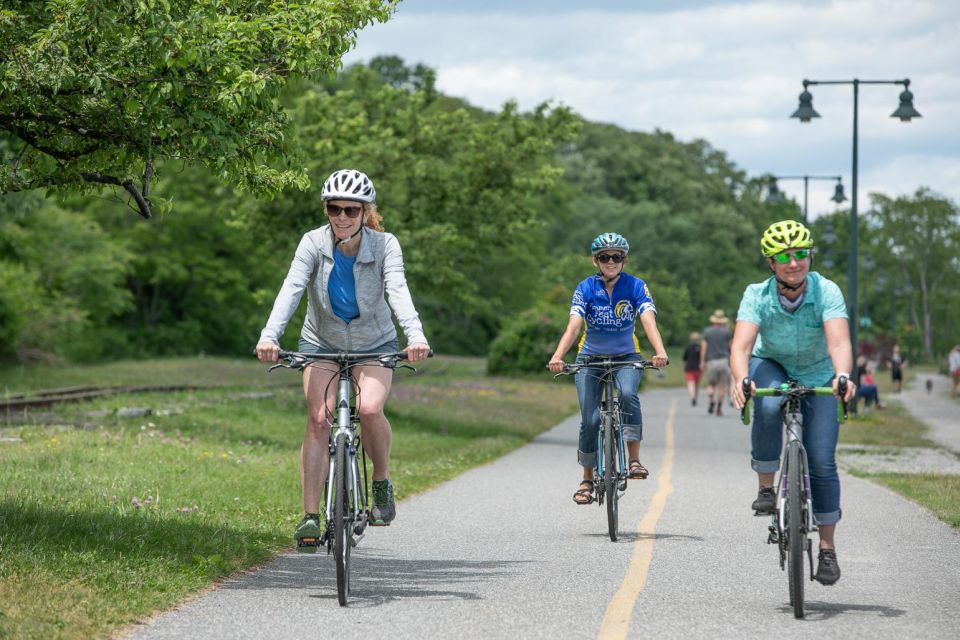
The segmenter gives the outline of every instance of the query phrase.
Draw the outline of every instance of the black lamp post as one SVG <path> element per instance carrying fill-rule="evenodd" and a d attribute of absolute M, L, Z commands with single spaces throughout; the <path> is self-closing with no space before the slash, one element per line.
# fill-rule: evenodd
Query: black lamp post
<path fill-rule="evenodd" d="M 858 235 L 858 106 L 859 86 L 869 84 L 884 84 L 903 85 L 904 89 L 900 95 L 900 105 L 891 116 L 906 122 L 922 115 L 913 107 L 913 94 L 909 90 L 910 80 L 861 80 L 856 78 L 851 80 L 827 81 L 803 80 L 804 91 L 800 94 L 798 109 L 789 117 L 798 118 L 802 123 L 821 116 L 814 109 L 812 103 L 812 94 L 807 90 L 810 85 L 833 85 L 844 84 L 853 86 L 853 135 L 852 168 L 851 221 L 850 256 L 848 263 L 848 290 L 850 319 L 849 323 L 854 362 L 858 354 L 857 331 L 858 322 L 857 313 L 857 269 Z"/>
<path fill-rule="evenodd" d="M 805 225 L 808 221 L 808 188 L 810 180 L 834 180 L 837 182 L 831 200 L 838 204 L 846 200 L 841 180 L 841 176 L 817 176 L 804 175 L 800 176 L 770 176 L 771 182 L 768 188 L 768 194 L 765 202 L 775 204 L 782 200 L 782 195 L 777 185 L 777 181 L 782 180 L 804 180 L 803 220 Z"/>

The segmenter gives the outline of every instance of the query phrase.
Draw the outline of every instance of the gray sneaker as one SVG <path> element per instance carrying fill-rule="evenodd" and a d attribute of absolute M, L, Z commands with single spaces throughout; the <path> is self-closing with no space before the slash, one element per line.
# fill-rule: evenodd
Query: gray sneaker
<path fill-rule="evenodd" d="M 819 552 L 817 570 L 814 579 L 824 585 L 833 585 L 840 579 L 840 571 L 835 550 L 831 549 L 821 549 Z"/>
<path fill-rule="evenodd" d="M 776 494 L 773 488 L 760 488 L 757 499 L 752 504 L 752 508 L 756 514 L 773 514 L 776 510 Z"/>
<path fill-rule="evenodd" d="M 388 480 L 373 480 L 373 506 L 371 512 L 370 526 L 387 526 L 395 518 L 396 512 L 393 489 L 392 483 Z"/>
<path fill-rule="evenodd" d="M 315 553 L 317 548 L 321 544 L 322 531 L 320 527 L 320 520 L 319 516 L 313 517 L 305 515 L 303 519 L 296 529 L 294 535 L 297 545 L 297 551 L 301 553 Z"/>

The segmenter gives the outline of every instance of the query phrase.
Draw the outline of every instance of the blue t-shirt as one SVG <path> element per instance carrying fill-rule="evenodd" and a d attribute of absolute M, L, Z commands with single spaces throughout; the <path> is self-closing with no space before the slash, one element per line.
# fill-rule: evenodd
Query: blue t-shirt
<path fill-rule="evenodd" d="M 591 276 L 579 283 L 573 295 L 570 315 L 576 315 L 584 319 L 585 326 L 579 345 L 578 352 L 585 355 L 617 355 L 639 353 L 639 344 L 634 334 L 636 317 L 647 311 L 657 312 L 651 294 L 644 281 L 626 273 L 622 273 L 614 287 L 612 296 L 607 293 L 603 279 L 598 275 Z"/>
<path fill-rule="evenodd" d="M 753 352 L 754 356 L 773 360 L 780 364 L 789 375 L 805 386 L 825 385 L 835 373 L 828 353 L 823 322 L 833 319 L 848 317 L 843 295 L 835 283 L 816 272 L 810 272 L 807 277 L 807 285 L 801 305 L 793 312 L 786 311 L 780 303 L 776 280 L 772 276 L 763 282 L 749 285 L 745 290 L 737 315 L 737 321 L 746 321 L 759 326 L 759 333 Z"/>
<path fill-rule="evenodd" d="M 338 247 L 334 252 L 334 262 L 328 283 L 328 292 L 334 314 L 347 323 L 359 316 L 359 309 L 357 301 L 355 281 L 353 269 L 357 256 L 346 256 Z"/>

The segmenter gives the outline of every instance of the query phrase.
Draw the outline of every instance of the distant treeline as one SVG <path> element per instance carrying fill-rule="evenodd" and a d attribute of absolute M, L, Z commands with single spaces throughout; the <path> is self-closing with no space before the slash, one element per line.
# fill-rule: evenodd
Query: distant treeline
<path fill-rule="evenodd" d="M 251 352 L 302 233 L 326 223 L 318 194 L 325 176 L 339 167 L 359 167 L 374 179 L 385 228 L 401 239 L 410 286 L 433 347 L 443 353 L 486 355 L 499 335 L 492 366 L 497 370 L 541 366 L 565 324 L 570 295 L 576 282 L 589 273 L 588 242 L 601 231 L 618 231 L 631 241 L 629 271 L 647 279 L 658 307 L 660 327 L 668 343 L 682 344 L 716 307 L 733 316 L 745 285 L 766 277 L 757 238 L 770 221 L 799 216 L 795 202 L 765 203 L 767 177 L 750 177 L 706 141 L 680 142 L 666 131 L 631 132 L 612 125 L 587 122 L 567 108 L 545 105 L 526 113 L 509 103 L 493 114 L 436 91 L 433 70 L 388 56 L 350 67 L 326 83 L 292 85 L 285 97 L 301 164 L 308 169 L 311 187 L 263 201 L 225 186 L 205 168 L 169 163 L 156 167 L 157 192 L 173 203 L 169 213 L 144 221 L 123 202 L 123 192 L 65 198 L 33 192 L 0 196 L 0 358 L 7 361 L 70 359 L 78 362 L 146 356 L 205 353 L 244 356 Z M 861 331 L 861 340 L 882 343 L 914 340 L 915 355 L 944 353 L 958 340 L 958 266 L 957 207 L 925 189 L 908 198 L 874 197 L 872 212 L 863 216 L 861 281 L 860 313 L 871 320 Z M 845 285 L 847 211 L 817 220 L 814 231 L 820 252 L 814 267 Z M 294 347 L 302 316 L 289 325 L 283 343 Z"/>

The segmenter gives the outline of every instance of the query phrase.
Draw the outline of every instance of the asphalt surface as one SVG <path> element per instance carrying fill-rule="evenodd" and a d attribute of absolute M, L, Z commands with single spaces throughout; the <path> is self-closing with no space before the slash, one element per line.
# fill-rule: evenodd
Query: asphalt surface
<path fill-rule="evenodd" d="M 766 544 L 766 518 L 754 517 L 748 507 L 756 492 L 756 478 L 749 465 L 749 431 L 729 407 L 724 417 L 709 416 L 703 406 L 692 407 L 681 389 L 643 393 L 645 437 L 641 458 L 652 474 L 646 481 L 631 481 L 621 502 L 619 542 L 608 540 L 604 508 L 574 505 L 571 498 L 580 474 L 576 463 L 577 419 L 569 419 L 519 450 L 398 505 L 398 518 L 390 528 L 371 530 L 353 555 L 354 589 L 349 607 L 338 607 L 332 557 L 286 553 L 261 570 L 234 579 L 123 634 L 138 639 L 193 638 L 325 638 L 359 636 L 406 638 L 764 638 L 809 638 L 815 633 L 832 639 L 960 638 L 960 536 L 921 508 L 870 482 L 842 474 L 843 519 L 836 532 L 842 579 L 831 588 L 807 581 L 807 617 L 797 621 L 789 608 L 786 573 L 780 570 L 775 547 Z"/>
<path fill-rule="evenodd" d="M 905 386 L 901 394 L 888 394 L 886 398 L 900 400 L 911 414 L 930 428 L 929 437 L 935 442 L 960 455 L 960 405 L 950 395 L 951 384 L 946 376 L 938 374 L 917 373 L 916 377 L 909 386 Z M 931 386 L 929 393 L 926 384 L 929 379 Z"/>

